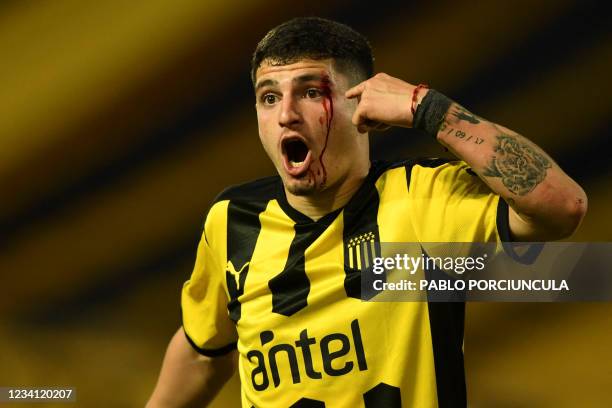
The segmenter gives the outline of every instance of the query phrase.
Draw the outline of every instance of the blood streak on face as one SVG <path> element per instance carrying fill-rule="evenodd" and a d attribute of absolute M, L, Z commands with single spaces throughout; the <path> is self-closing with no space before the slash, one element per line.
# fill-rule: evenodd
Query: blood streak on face
<path fill-rule="evenodd" d="M 333 101 L 330 81 L 329 76 L 324 74 L 321 80 L 322 84 L 323 98 L 323 107 L 325 111 L 326 125 L 326 135 L 324 144 L 323 148 L 319 157 L 319 161 L 323 172 L 323 179 L 321 185 L 322 187 L 326 185 L 327 177 L 327 172 L 325 166 L 323 162 L 323 158 L 326 150 L 331 129 L 332 122 L 334 113 L 333 108 Z"/>
<path fill-rule="evenodd" d="M 323 73 L 321 81 L 321 88 L 323 96 L 323 107 L 325 111 L 325 117 L 319 117 L 319 123 L 326 126 L 326 135 L 323 148 L 319 157 L 319 161 L 323 174 L 323 178 L 320 187 L 325 187 L 327 180 L 327 172 L 323 161 L 323 157 L 327 147 L 333 116 L 333 101 L 329 76 Z M 313 170 L 309 168 L 308 171 L 310 181 L 311 179 L 316 184 L 317 176 L 321 175 L 321 170 L 317 169 L 316 176 Z"/>

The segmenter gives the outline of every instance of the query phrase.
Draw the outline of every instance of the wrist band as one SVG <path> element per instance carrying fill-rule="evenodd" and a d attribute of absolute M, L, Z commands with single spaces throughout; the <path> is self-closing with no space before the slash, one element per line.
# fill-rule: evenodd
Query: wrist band
<path fill-rule="evenodd" d="M 413 117 L 413 128 L 422 130 L 434 138 L 436 138 L 440 126 L 444 119 L 446 113 L 450 107 L 453 101 L 434 89 L 430 89 L 416 109 L 416 111 Z"/>
<path fill-rule="evenodd" d="M 418 84 L 414 89 L 412 94 L 411 111 L 411 112 L 414 118 L 416 108 L 416 104 L 419 90 L 422 89 L 427 89 L 430 87 L 426 84 Z"/>

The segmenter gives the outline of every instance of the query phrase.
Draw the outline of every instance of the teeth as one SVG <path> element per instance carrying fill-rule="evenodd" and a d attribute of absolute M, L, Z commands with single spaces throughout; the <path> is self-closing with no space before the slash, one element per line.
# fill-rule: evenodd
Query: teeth
<path fill-rule="evenodd" d="M 295 168 L 299 167 L 303 165 L 304 161 L 298 162 L 292 161 L 290 160 L 289 162 L 291 166 Z"/>

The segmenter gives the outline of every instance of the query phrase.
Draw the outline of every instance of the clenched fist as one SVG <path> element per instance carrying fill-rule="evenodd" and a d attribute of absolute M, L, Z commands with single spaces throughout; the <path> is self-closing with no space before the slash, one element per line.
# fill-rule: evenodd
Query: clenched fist
<path fill-rule="evenodd" d="M 358 105 L 352 119 L 353 124 L 358 127 L 359 132 L 363 133 L 375 130 L 385 130 L 392 126 L 412 127 L 413 116 L 411 112 L 412 98 L 416 86 L 384 73 L 379 73 L 345 92 L 345 97 L 350 98 L 358 97 Z M 418 90 L 416 106 L 426 94 L 428 90 L 422 88 Z"/>

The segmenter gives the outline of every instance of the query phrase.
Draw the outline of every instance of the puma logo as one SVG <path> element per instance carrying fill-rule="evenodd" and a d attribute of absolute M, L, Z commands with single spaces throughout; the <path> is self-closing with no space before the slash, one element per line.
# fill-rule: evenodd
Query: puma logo
<path fill-rule="evenodd" d="M 247 262 L 237 271 L 234 266 L 231 260 L 227 262 L 227 266 L 226 268 L 229 273 L 232 274 L 235 280 L 236 284 L 236 288 L 240 288 L 239 279 L 240 275 L 250 263 L 251 262 Z"/>

